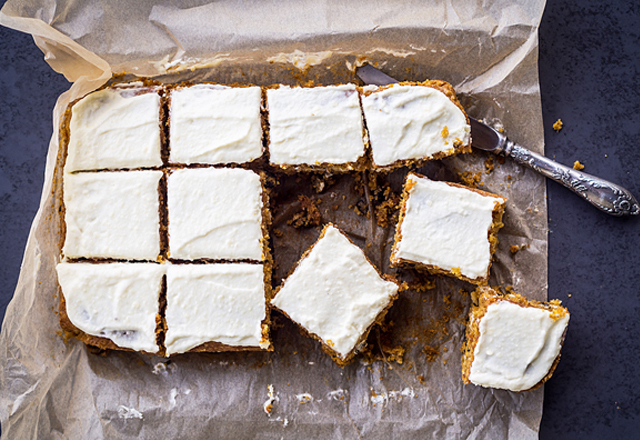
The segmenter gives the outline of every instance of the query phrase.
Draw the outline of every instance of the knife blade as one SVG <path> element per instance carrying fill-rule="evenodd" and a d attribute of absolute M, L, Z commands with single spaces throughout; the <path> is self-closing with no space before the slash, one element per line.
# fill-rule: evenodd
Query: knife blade
<path fill-rule="evenodd" d="M 471 141 L 472 147 L 511 158 L 518 163 L 530 168 L 568 188 L 602 211 L 615 216 L 636 216 L 640 214 L 640 205 L 633 195 L 623 187 L 608 181 L 560 164 L 544 156 L 529 150 L 508 139 L 506 135 L 481 122 L 474 118 L 469 117 L 471 129 Z M 356 74 L 365 84 L 380 85 L 386 85 L 398 83 L 399 81 L 387 75 L 370 64 L 366 64 L 356 68 Z"/>

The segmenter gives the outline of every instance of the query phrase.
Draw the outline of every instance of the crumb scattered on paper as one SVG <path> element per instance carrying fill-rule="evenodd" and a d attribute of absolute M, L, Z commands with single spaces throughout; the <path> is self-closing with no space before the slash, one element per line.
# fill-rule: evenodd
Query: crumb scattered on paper
<path fill-rule="evenodd" d="M 583 164 L 578 161 L 575 161 L 573 165 L 573 169 L 578 170 L 582 170 L 586 167 Z"/>
<path fill-rule="evenodd" d="M 142 419 L 143 417 L 142 413 L 134 408 L 129 408 L 123 405 L 120 405 L 117 410 L 119 418 L 126 419 L 131 419 L 135 418 L 138 419 Z"/>
<path fill-rule="evenodd" d="M 312 395 L 308 393 L 300 393 L 302 394 L 297 394 L 296 397 L 299 403 L 301 404 L 305 404 L 313 401 L 314 399 Z"/>
<path fill-rule="evenodd" d="M 493 156 L 490 156 L 484 161 L 485 169 L 486 174 L 490 174 L 494 169 L 494 160 Z"/>
<path fill-rule="evenodd" d="M 563 127 L 563 123 L 560 118 L 553 124 L 553 129 L 557 132 L 559 132 Z"/>
<path fill-rule="evenodd" d="M 275 394 L 274 386 L 270 383 L 267 387 L 268 391 L 268 398 L 264 403 L 263 407 L 266 414 L 270 416 L 273 409 L 273 404 L 277 399 L 276 395 Z"/>
<path fill-rule="evenodd" d="M 480 171 L 475 173 L 471 171 L 465 171 L 458 174 L 462 182 L 467 186 L 473 188 L 477 188 L 478 184 L 482 184 L 481 178 L 482 174 Z"/>

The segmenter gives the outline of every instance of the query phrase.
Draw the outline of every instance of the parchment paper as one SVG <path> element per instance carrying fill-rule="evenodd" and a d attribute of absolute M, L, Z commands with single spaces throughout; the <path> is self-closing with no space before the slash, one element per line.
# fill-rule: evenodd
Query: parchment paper
<path fill-rule="evenodd" d="M 342 369 L 282 316 L 274 315 L 274 353 L 187 354 L 168 359 L 118 351 L 97 356 L 76 340 L 64 341 L 57 320 L 56 276 L 54 268 L 59 259 L 57 215 L 53 210 L 52 182 L 58 147 L 54 130 L 49 151 L 41 205 L 32 226 L 15 295 L 8 308 L 0 337 L 0 416 L 3 439 L 207 438 L 536 438 L 542 411 L 543 390 L 519 393 L 463 385 L 460 376 L 461 347 L 471 285 L 448 278 L 411 279 L 411 273 L 397 273 L 413 282 L 436 283 L 432 290 L 405 290 L 390 312 L 383 329 L 374 329 L 369 339 L 370 351 Z M 453 84 L 470 115 L 504 126 L 511 139 L 542 153 L 543 135 L 537 68 L 537 29 L 545 2 L 531 1 L 350 2 L 310 1 L 285 2 L 187 1 L 179 2 L 55 1 L 8 0 L 0 14 L 0 24 L 31 33 L 51 66 L 75 84 L 58 99 L 53 118 L 58 122 L 68 102 L 102 85 L 114 72 L 156 77 L 166 83 L 185 79 L 264 84 L 279 83 L 355 81 L 351 68 L 365 58 L 400 80 L 445 79 Z M 481 173 L 481 188 L 506 196 L 509 200 L 490 284 L 510 285 L 533 299 L 547 299 L 547 223 L 544 179 L 506 160 L 487 175 L 484 163 L 489 155 L 477 153 L 430 164 L 420 170 L 433 178 L 459 181 L 461 172 Z M 278 263 L 274 276 L 276 283 L 318 234 L 321 227 L 295 228 L 292 219 L 301 209 L 300 194 L 316 202 L 323 222 L 334 221 L 344 228 L 382 271 L 393 273 L 387 266 L 389 229 L 357 214 L 352 206 L 375 206 L 375 194 L 362 194 L 361 176 L 281 176 L 273 192 L 274 216 L 283 238 L 274 237 L 273 247 Z M 398 193 L 405 169 L 379 180 Z M 268 384 L 275 390 L 271 415 L 262 409 L 268 398 Z M 393 360 L 396 346 L 406 350 L 402 365 Z M 514 254 L 510 245 L 530 245 Z"/>

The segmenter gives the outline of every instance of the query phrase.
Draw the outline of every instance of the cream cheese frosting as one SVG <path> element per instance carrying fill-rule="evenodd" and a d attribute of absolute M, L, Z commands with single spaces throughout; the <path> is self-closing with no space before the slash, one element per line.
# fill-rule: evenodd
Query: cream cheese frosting
<path fill-rule="evenodd" d="M 167 202 L 169 222 L 168 228 L 170 258 L 189 260 L 202 258 L 235 260 L 242 259 L 262 260 L 264 258 L 262 246 L 262 190 L 260 176 L 252 171 L 238 168 L 202 168 L 198 169 L 179 169 L 169 175 Z"/>
<path fill-rule="evenodd" d="M 365 91 L 374 92 L 362 97 L 362 105 L 368 130 L 374 164 L 378 166 L 386 166 L 402 160 L 428 159 L 439 153 L 452 154 L 455 142 L 466 146 L 470 140 L 470 129 L 465 113 L 449 99 L 443 92 L 431 87 L 416 85 L 394 85 L 388 88 L 366 87 Z"/>
<path fill-rule="evenodd" d="M 166 317 L 167 329 L 165 343 L 167 354 L 182 353 L 210 341 L 218 342 L 233 346 L 269 348 L 270 344 L 262 335 L 262 323 L 266 316 L 263 264 L 233 264 L 181 265 L 170 265 L 167 269 L 167 300 Z"/>
<path fill-rule="evenodd" d="M 547 374 L 561 350 L 563 335 L 569 320 L 568 314 L 553 319 L 550 311 L 533 307 L 525 307 L 503 300 L 489 305 L 479 324 L 479 337 L 474 350 L 474 358 L 470 369 L 469 380 L 476 385 L 519 391 L 528 390 L 541 381 Z"/>
<path fill-rule="evenodd" d="M 261 98 L 261 89 L 257 87 L 229 87 L 217 85 L 197 85 L 192 87 L 176 89 L 171 92 L 170 117 L 170 161 L 176 163 L 197 163 L 216 164 L 241 163 L 254 160 L 262 155 Z"/>
<path fill-rule="evenodd" d="M 399 225 L 400 238 L 394 245 L 391 258 L 394 263 L 404 260 L 434 266 L 449 271 L 457 267 L 463 276 L 471 279 L 484 278 L 488 276 L 491 258 L 491 249 L 488 235 L 493 222 L 493 212 L 497 205 L 505 203 L 502 198 L 481 195 L 468 189 L 451 186 L 443 182 L 432 181 L 411 173 L 407 177 L 406 185 L 410 188 L 403 219 Z"/>
<path fill-rule="evenodd" d="M 158 186 L 163 173 L 159 171 L 148 170 L 144 171 L 109 172 L 66 174 L 63 181 L 63 197 L 65 208 L 66 235 L 63 250 L 65 256 L 71 258 L 107 258 L 155 261 L 158 257 L 160 249 L 159 199 Z"/>
<path fill-rule="evenodd" d="M 344 359 L 353 351 L 358 341 L 374 322 L 377 316 L 387 307 L 397 294 L 398 286 L 393 282 L 384 280 L 366 258 L 361 249 L 351 242 L 334 226 L 329 225 L 307 255 L 303 257 L 294 271 L 285 281 L 282 287 L 270 303 L 285 313 L 295 322 L 308 331 L 316 335 Z"/>
<path fill-rule="evenodd" d="M 136 88 L 119 88 L 115 89 L 105 89 L 89 94 L 73 106 L 69 128 L 70 134 L 65 168 L 66 172 L 103 169 L 127 169 L 143 167 L 154 167 L 162 165 L 160 143 L 160 96 L 154 89 L 148 90 Z"/>
<path fill-rule="evenodd" d="M 267 101 L 269 112 L 270 136 L 269 151 L 271 163 L 279 165 L 295 165 L 344 164 L 356 162 L 365 152 L 362 117 L 357 89 L 352 83 L 345 85 L 309 88 L 284 86 L 267 90 Z"/>
<path fill-rule="evenodd" d="M 87 334 L 107 338 L 120 347 L 153 353 L 159 350 L 156 340 L 156 316 L 159 312 L 159 298 L 164 266 L 152 263 L 114 263 L 110 264 L 68 263 L 64 262 L 57 265 L 58 278 L 65 300 L 67 314 L 72 324 Z"/>

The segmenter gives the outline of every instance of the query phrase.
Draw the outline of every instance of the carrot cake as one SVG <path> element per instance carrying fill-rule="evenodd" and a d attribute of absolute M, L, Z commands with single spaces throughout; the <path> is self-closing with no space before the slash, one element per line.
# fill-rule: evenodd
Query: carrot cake
<path fill-rule="evenodd" d="M 454 94 L 453 88 L 445 81 L 429 81 L 422 83 L 400 83 L 387 86 L 367 86 L 363 88 L 362 105 L 369 136 L 374 167 L 390 167 L 410 164 L 417 161 L 435 159 L 470 151 L 470 125 L 466 114 Z"/>
<path fill-rule="evenodd" d="M 138 171 L 93 172 L 89 173 L 65 174 L 63 182 L 64 218 L 66 230 L 66 235 L 62 251 L 67 258 L 105 258 L 131 260 L 147 260 L 156 261 L 160 252 L 159 187 L 162 171 L 143 170 Z"/>
<path fill-rule="evenodd" d="M 119 263 L 103 264 L 63 262 L 57 265 L 58 280 L 63 294 L 66 311 L 65 315 L 77 329 L 89 335 L 108 339 L 121 348 L 154 353 L 160 350 L 156 340 L 156 316 L 159 311 L 159 298 L 164 270 L 164 265 L 152 263 Z"/>
<path fill-rule="evenodd" d="M 182 353 L 203 346 L 208 351 L 226 351 L 234 348 L 242 350 L 268 350 L 271 346 L 268 336 L 268 317 L 266 307 L 263 264 L 229 263 L 227 264 L 191 264 L 171 265 L 167 266 L 167 279 L 166 334 L 165 343 L 167 355 Z"/>
<path fill-rule="evenodd" d="M 501 220 L 506 200 L 501 196 L 451 183 L 434 181 L 414 173 L 409 173 L 405 183 L 400 218 L 397 224 L 394 244 L 391 255 L 392 266 L 406 265 L 436 273 L 446 274 L 478 284 L 483 284 L 488 280 L 492 255 L 497 244 L 497 231 L 502 225 Z"/>
<path fill-rule="evenodd" d="M 69 138 L 65 168 L 66 172 L 106 169 L 126 169 L 150 167 L 158 167 L 162 165 L 160 135 L 160 96 L 156 87 L 120 87 L 100 90 L 87 95 L 72 106 L 69 127 Z"/>
<path fill-rule="evenodd" d="M 231 87 L 209 84 L 202 84 L 189 87 L 182 87 L 172 90 L 170 94 L 170 162 L 185 164 L 224 164 L 249 162 L 262 156 L 261 91 L 260 87 Z"/>
<path fill-rule="evenodd" d="M 237 168 L 200 168 L 196 169 L 177 169 L 168 176 L 167 198 L 169 243 L 169 255 L 172 259 L 181 260 L 210 259 L 215 260 L 264 260 L 262 217 L 263 204 L 261 178 L 254 171 Z"/>
<path fill-rule="evenodd" d="M 568 311 L 557 300 L 546 303 L 530 301 L 518 294 L 503 295 L 488 287 L 480 287 L 475 293 L 478 298 L 478 304 L 473 306 L 467 327 L 465 348 L 462 365 L 462 375 L 464 383 L 472 383 L 485 387 L 498 388 L 516 391 L 524 391 L 537 388 L 550 378 L 560 358 L 560 353 L 570 316 Z"/>
<path fill-rule="evenodd" d="M 304 254 L 291 274 L 283 283 L 270 303 L 286 315 L 314 338 L 322 342 L 324 348 L 338 364 L 343 365 L 351 360 L 359 343 L 365 340 L 373 324 L 381 319 L 397 296 L 398 288 L 396 283 L 384 279 L 367 259 L 362 250 L 353 243 L 334 226 L 330 224 L 325 227 L 316 243 Z"/>
<path fill-rule="evenodd" d="M 363 136 L 363 124 L 358 91 L 354 84 L 324 87 L 296 87 L 282 86 L 266 90 L 269 127 L 269 152 L 271 164 L 284 168 L 292 168 L 325 167 L 337 170 L 353 170 L 366 151 Z"/>

